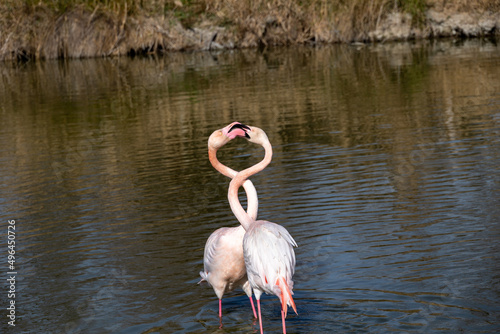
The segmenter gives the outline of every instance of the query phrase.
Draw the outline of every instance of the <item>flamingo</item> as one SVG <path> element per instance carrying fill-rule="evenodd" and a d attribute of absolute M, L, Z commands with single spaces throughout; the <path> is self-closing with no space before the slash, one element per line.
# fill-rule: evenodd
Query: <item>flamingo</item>
<path fill-rule="evenodd" d="M 249 298 L 251 304 L 254 317 L 257 318 L 257 316 L 252 298 L 252 290 L 246 276 L 246 271 L 243 253 L 243 239 L 245 231 L 241 225 L 237 227 L 223 227 L 213 232 L 208 239 L 205 246 L 204 255 L 204 271 L 199 272 L 202 278 L 199 283 L 206 280 L 213 288 L 215 293 L 219 299 L 219 318 L 222 319 L 222 298 L 224 294 L 233 290 L 240 285 Z M 224 128 L 213 132 L 208 141 L 209 160 L 214 168 L 222 174 L 231 178 L 237 175 L 237 172 L 219 162 L 216 155 L 218 149 L 237 136 L 245 136 L 245 126 L 237 122 L 233 122 Z M 256 219 L 258 210 L 258 200 L 256 190 L 253 184 L 250 180 L 246 180 L 243 186 L 247 194 L 248 200 L 247 212 L 252 219 Z"/>
<path fill-rule="evenodd" d="M 263 170 L 270 162 L 272 158 L 272 147 L 266 134 L 262 129 L 252 126 L 240 127 L 245 133 L 238 132 L 237 136 L 246 138 L 251 142 L 262 145 L 265 150 L 265 155 L 262 161 L 251 167 L 239 172 L 231 181 L 228 192 L 228 198 L 231 209 L 246 232 L 243 239 L 243 251 L 248 280 L 257 300 L 259 325 L 261 334 L 263 334 L 260 299 L 263 292 L 276 295 L 281 300 L 281 309 L 283 333 L 286 333 L 285 319 L 287 314 L 287 307 L 291 306 L 298 315 L 292 295 L 293 283 L 292 277 L 295 270 L 295 255 L 293 247 L 298 246 L 290 234 L 283 226 L 265 220 L 257 220 L 246 213 L 239 201 L 238 194 L 239 187 L 244 184 L 245 180 L 251 176 Z"/>

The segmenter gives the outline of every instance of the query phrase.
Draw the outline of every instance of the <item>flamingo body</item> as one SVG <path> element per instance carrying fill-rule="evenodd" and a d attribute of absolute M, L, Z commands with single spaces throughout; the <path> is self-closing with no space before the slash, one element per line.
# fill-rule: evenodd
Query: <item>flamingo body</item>
<path fill-rule="evenodd" d="M 292 296 L 293 282 L 292 278 L 295 268 L 295 254 L 293 248 L 298 246 L 293 238 L 283 226 L 268 221 L 258 220 L 251 225 L 243 239 L 243 248 L 248 280 L 254 291 L 258 301 L 262 292 L 278 296 L 281 302 L 283 311 L 286 317 L 287 310 L 287 306 L 291 306 L 297 313 L 295 305 Z"/>
<path fill-rule="evenodd" d="M 204 271 L 200 271 L 201 281 L 207 281 L 214 290 L 219 300 L 219 317 L 222 318 L 222 311 L 221 300 L 224 294 L 231 291 L 240 286 L 241 286 L 249 298 L 251 304 L 254 317 L 257 317 L 252 298 L 252 289 L 247 279 L 246 270 L 243 253 L 243 238 L 245 234 L 244 228 L 241 225 L 237 227 L 225 227 L 218 229 L 211 234 L 206 243 L 204 254 Z M 237 172 L 219 162 L 216 156 L 217 150 L 231 140 L 239 136 L 245 136 L 244 127 L 237 122 L 234 122 L 224 128 L 213 132 L 208 141 L 209 159 L 213 167 L 224 175 L 233 178 Z M 258 201 L 256 189 L 250 180 L 246 180 L 243 185 L 248 197 L 248 204 L 247 211 L 250 216 L 256 219 L 258 210 Z"/>
<path fill-rule="evenodd" d="M 228 192 L 228 198 L 231 209 L 240 223 L 246 231 L 243 241 L 243 248 L 248 280 L 255 294 L 257 300 L 260 331 L 263 334 L 262 320 L 260 306 L 260 296 L 264 292 L 278 296 L 281 302 L 281 308 L 283 333 L 286 333 L 285 319 L 287 314 L 287 307 L 291 306 L 296 314 L 297 312 L 292 296 L 293 282 L 292 277 L 295 270 L 295 256 L 293 248 L 298 246 L 286 229 L 282 226 L 268 221 L 258 220 L 248 215 L 242 207 L 238 197 L 238 190 L 246 181 L 249 177 L 263 170 L 272 160 L 272 147 L 266 134 L 262 129 L 250 126 L 240 127 L 245 133 L 238 132 L 237 136 L 243 137 L 252 142 L 263 146 L 265 150 L 265 155 L 262 161 L 251 167 L 239 172 L 231 181 Z"/>
<path fill-rule="evenodd" d="M 204 258 L 204 271 L 200 272 L 200 276 L 210 284 L 219 299 L 226 293 L 232 291 L 237 287 L 242 286 L 249 299 L 253 293 L 247 281 L 247 277 L 243 254 L 243 238 L 245 234 L 243 227 L 239 226 L 233 228 L 225 227 L 218 229 L 211 234 L 205 245 Z"/>

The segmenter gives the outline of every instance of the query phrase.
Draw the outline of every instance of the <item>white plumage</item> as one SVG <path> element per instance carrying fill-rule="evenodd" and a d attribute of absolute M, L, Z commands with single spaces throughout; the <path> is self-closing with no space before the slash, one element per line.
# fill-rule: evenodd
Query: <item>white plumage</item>
<path fill-rule="evenodd" d="M 252 290 L 248 284 L 242 246 L 245 232 L 242 226 L 232 228 L 224 227 L 217 230 L 212 233 L 206 243 L 204 254 L 204 271 L 200 272 L 200 276 L 212 286 L 218 298 L 221 299 L 225 293 L 229 292 L 240 286 L 242 287 L 250 299 L 252 295 Z"/>
<path fill-rule="evenodd" d="M 276 295 L 280 298 L 281 302 L 293 307 L 295 309 L 294 301 L 289 296 L 293 288 L 293 282 L 292 277 L 295 270 L 295 255 L 293 247 L 297 247 L 296 242 L 283 226 L 267 221 L 260 220 L 254 222 L 247 231 L 243 241 L 243 249 L 248 279 L 258 300 L 263 292 Z M 283 278 L 288 288 L 288 291 L 282 291 L 280 279 Z"/>

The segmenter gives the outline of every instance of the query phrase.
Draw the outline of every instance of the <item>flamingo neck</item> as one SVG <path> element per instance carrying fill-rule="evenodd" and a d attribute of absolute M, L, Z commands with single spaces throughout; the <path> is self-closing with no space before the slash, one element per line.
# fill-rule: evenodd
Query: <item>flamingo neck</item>
<path fill-rule="evenodd" d="M 222 174 L 230 178 L 233 178 L 237 173 L 236 171 L 224 165 L 218 160 L 216 155 L 218 150 L 214 148 L 209 146 L 209 150 L 208 151 L 209 155 L 209 159 L 213 167 Z"/>
<path fill-rule="evenodd" d="M 250 180 L 246 180 L 243 184 L 247 197 L 247 211 L 249 216 L 254 220 L 257 218 L 258 212 L 258 198 L 256 190 L 253 184 Z M 209 145 L 209 159 L 213 167 L 222 174 L 230 178 L 234 178 L 238 172 L 230 168 L 221 163 L 217 158 L 217 150 Z"/>
<path fill-rule="evenodd" d="M 242 207 L 238 197 L 238 190 L 244 183 L 251 176 L 261 171 L 271 162 L 272 156 L 272 148 L 271 143 L 267 142 L 262 145 L 265 150 L 265 155 L 263 160 L 255 165 L 240 172 L 234 177 L 230 184 L 228 192 L 228 198 L 230 205 L 231 209 L 238 220 L 245 230 L 248 230 L 256 218 L 249 216 Z"/>

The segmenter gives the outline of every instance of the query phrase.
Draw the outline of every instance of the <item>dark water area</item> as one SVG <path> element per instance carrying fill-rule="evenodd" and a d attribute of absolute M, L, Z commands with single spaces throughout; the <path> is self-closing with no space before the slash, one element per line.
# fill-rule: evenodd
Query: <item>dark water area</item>
<path fill-rule="evenodd" d="M 465 42 L 445 41 L 429 43 L 233 51 L 213 53 L 171 54 L 161 58 L 120 58 L 0 64 L 0 209 L 4 282 L 15 272 L 15 297 L 8 297 L 9 283 L 2 289 L 0 331 L 10 333 L 258 333 L 258 327 L 243 291 L 236 291 L 223 298 L 223 328 L 219 328 L 217 296 L 207 284 L 198 284 L 206 238 L 218 227 L 238 225 L 227 204 L 228 179 L 213 169 L 207 158 L 207 139 L 211 132 L 236 120 L 265 129 L 275 150 L 272 163 L 252 178 L 259 195 L 259 217 L 285 226 L 298 243 L 294 295 L 299 315 L 288 314 L 288 333 L 496 333 L 500 331 L 500 47 L 490 41 L 474 40 Z M 263 158 L 263 149 L 244 140 L 235 140 L 219 151 L 221 161 L 239 171 Z M 264 331 L 275 334 L 281 330 L 279 300 L 274 296 L 262 297 Z M 8 264 L 8 240 L 15 240 L 15 263 Z M 9 304 L 15 300 L 15 327 L 9 325 Z M 15 237 L 9 237 L 9 220 L 15 228 Z"/>

